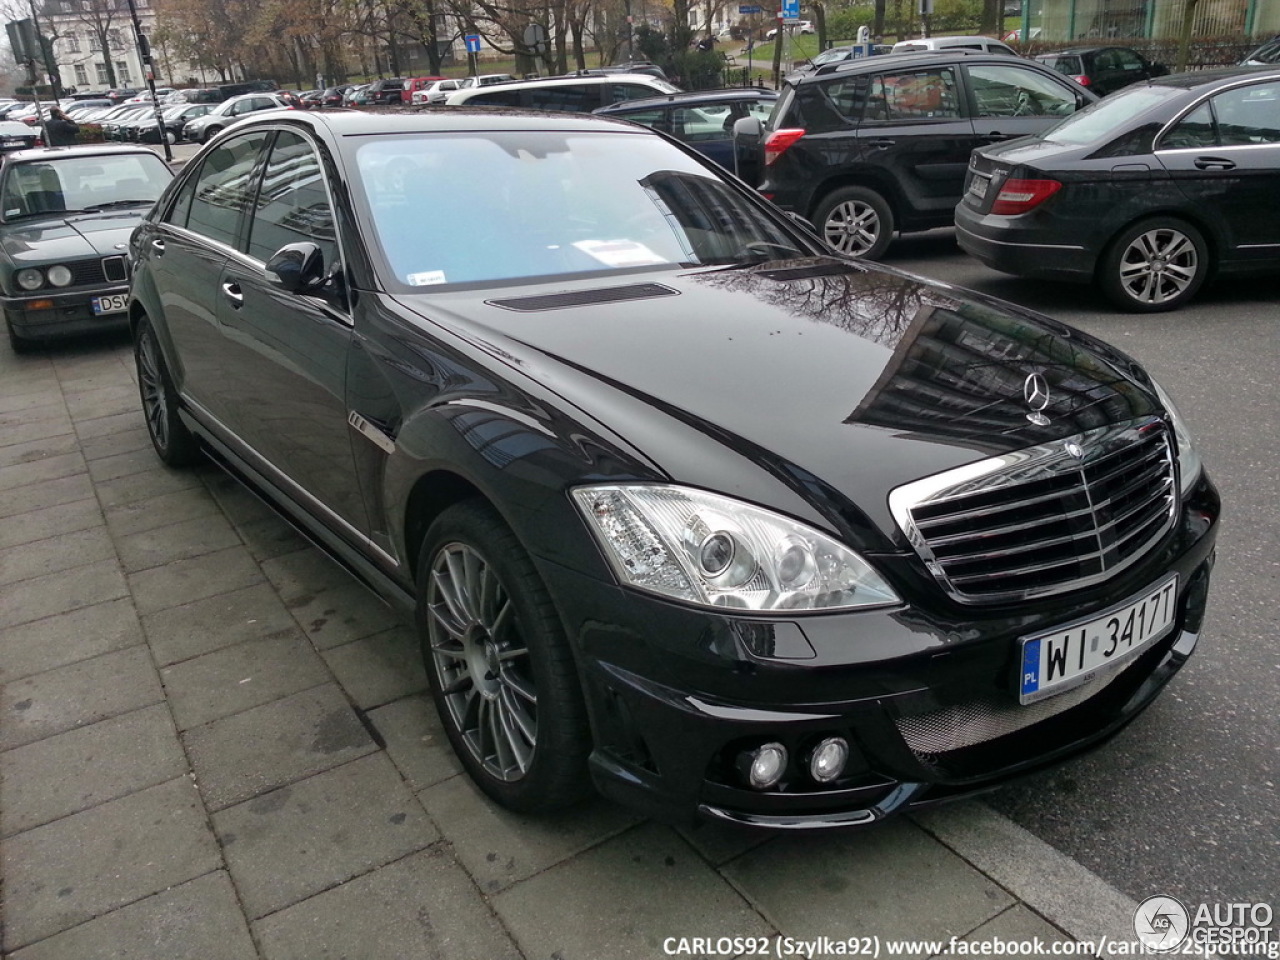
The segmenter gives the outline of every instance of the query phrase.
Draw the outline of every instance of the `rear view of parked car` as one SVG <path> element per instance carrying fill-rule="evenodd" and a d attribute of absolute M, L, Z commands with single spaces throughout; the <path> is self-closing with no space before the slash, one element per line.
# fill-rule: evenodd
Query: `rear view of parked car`
<path fill-rule="evenodd" d="M 1122 46 L 1072 47 L 1071 48 L 1039 55 L 1035 59 L 1071 78 L 1100 96 L 1105 96 L 1134 83 L 1169 74 L 1166 65 L 1146 60 L 1138 51 Z"/>
<path fill-rule="evenodd" d="M 1276 271 L 1280 266 L 1280 219 L 1274 215 L 1280 190 L 1280 70 L 1240 67 L 1171 76 L 1129 87 L 1033 139 L 981 148 L 973 156 L 963 202 L 955 210 L 959 246 L 997 270 L 1024 276 L 1094 282 L 1121 308 L 1143 312 L 1172 310 L 1185 304 L 1216 274 Z"/>
<path fill-rule="evenodd" d="M 849 256 L 875 260 L 887 249 L 895 233 L 950 225 L 963 191 L 969 156 L 974 147 L 1041 131 L 1097 99 L 1093 94 L 1039 63 L 1005 55 L 961 51 L 891 55 L 823 65 L 814 72 L 787 77 L 780 100 L 765 126 L 745 119 L 735 127 L 741 175 L 777 204 L 808 219 L 836 249 Z"/>

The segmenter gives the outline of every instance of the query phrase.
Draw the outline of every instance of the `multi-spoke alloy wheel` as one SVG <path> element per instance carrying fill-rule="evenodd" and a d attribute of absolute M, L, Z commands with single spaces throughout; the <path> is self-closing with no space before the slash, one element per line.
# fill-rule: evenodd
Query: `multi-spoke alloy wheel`
<path fill-rule="evenodd" d="M 483 501 L 465 501 L 443 511 L 426 532 L 419 562 L 417 619 L 432 692 L 447 736 L 467 772 L 483 791 L 507 808 L 522 811 L 550 810 L 577 801 L 590 789 L 585 765 L 591 742 L 575 662 L 558 613 L 528 554 L 499 516 Z"/>
<path fill-rule="evenodd" d="M 828 244 L 848 256 L 864 259 L 876 259 L 882 255 L 892 239 L 894 224 L 892 212 L 884 198 L 873 190 L 861 187 L 846 187 L 830 193 L 820 205 L 815 218 L 820 230 Z"/>
<path fill-rule="evenodd" d="M 176 396 L 153 327 L 148 319 L 142 318 L 135 332 L 135 358 L 141 403 L 148 432 L 154 448 L 163 462 L 172 467 L 188 466 L 199 459 L 198 442 L 178 417 Z"/>
<path fill-rule="evenodd" d="M 490 775 L 505 782 L 524 778 L 532 763 L 538 740 L 537 693 L 530 667 L 530 653 L 515 621 L 513 601 L 487 561 L 470 545 L 456 542 L 444 545 L 433 558 L 428 589 L 430 651 L 441 685 L 444 703 L 468 750 Z"/>
<path fill-rule="evenodd" d="M 1208 272 L 1209 258 L 1205 243 L 1199 232 L 1189 224 L 1177 220 L 1159 219 L 1137 224 L 1116 239 L 1104 261 L 1102 283 L 1109 296 L 1124 308 L 1147 312 L 1174 309 L 1192 297 L 1203 283 Z"/>

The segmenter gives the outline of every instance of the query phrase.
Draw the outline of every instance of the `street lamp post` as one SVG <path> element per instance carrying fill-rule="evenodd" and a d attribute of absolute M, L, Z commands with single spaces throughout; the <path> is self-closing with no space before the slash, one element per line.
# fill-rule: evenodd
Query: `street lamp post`
<path fill-rule="evenodd" d="M 142 30 L 134 0 L 126 0 L 134 32 L 136 48 L 150 94 L 157 125 L 158 137 L 164 149 L 166 162 L 173 162 L 173 153 L 166 134 L 159 102 L 157 98 L 149 42 Z"/>

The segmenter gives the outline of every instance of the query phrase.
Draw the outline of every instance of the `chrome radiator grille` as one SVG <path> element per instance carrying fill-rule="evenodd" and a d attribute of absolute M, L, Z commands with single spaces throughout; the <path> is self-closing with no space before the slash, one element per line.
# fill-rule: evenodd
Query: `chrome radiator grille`
<path fill-rule="evenodd" d="M 1177 489 L 1172 441 L 1162 420 L 1152 418 L 1105 428 L 965 466 L 897 488 L 889 498 L 895 518 L 935 578 L 958 602 L 993 603 L 1062 593 L 1104 580 L 1134 561 L 1170 529 L 1177 512 Z"/>

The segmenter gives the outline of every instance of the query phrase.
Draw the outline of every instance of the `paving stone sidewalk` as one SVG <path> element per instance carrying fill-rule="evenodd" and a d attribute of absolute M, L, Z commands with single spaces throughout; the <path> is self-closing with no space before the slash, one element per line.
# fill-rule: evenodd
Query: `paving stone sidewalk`
<path fill-rule="evenodd" d="M 3 955 L 14 960 L 321 960 L 502 960 L 646 960 L 667 955 L 672 937 L 1067 938 L 1110 916 L 1119 924 L 1130 905 L 1075 866 L 974 803 L 856 835 L 761 840 L 708 828 L 681 830 L 646 822 L 603 800 L 549 821 L 516 817 L 490 806 L 460 774 L 432 711 L 412 629 L 217 469 L 171 472 L 154 457 L 142 422 L 128 343 L 117 339 L 61 347 L 27 358 L 0 348 L 0 836 L 3 847 Z"/>

